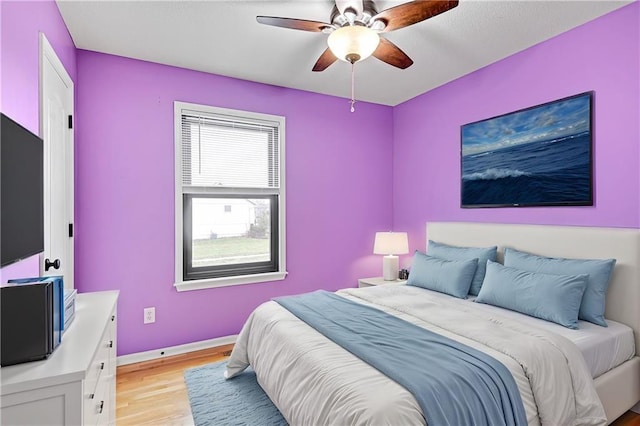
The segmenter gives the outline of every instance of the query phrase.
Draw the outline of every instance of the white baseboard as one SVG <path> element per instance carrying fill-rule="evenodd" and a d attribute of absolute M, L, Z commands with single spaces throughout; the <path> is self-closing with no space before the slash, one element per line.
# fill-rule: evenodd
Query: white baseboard
<path fill-rule="evenodd" d="M 636 412 L 634 413 L 640 414 L 640 402 L 635 405 L 635 406 L 631 408 L 631 411 Z"/>
<path fill-rule="evenodd" d="M 129 354 L 117 357 L 117 366 L 125 365 L 135 363 L 163 358 L 170 356 L 226 345 L 235 343 L 238 335 L 231 335 L 202 341 L 194 342 L 176 346 Z"/>

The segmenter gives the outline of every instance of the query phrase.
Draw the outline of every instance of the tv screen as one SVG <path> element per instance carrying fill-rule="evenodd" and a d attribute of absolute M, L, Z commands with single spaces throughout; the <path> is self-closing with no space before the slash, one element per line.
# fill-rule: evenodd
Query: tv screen
<path fill-rule="evenodd" d="M 1 206 L 0 229 L 0 266 L 5 266 L 43 251 L 44 247 L 43 180 L 43 141 L 38 137 L 5 115 L 0 113 L 0 176 L 1 180 L 0 197 Z"/>

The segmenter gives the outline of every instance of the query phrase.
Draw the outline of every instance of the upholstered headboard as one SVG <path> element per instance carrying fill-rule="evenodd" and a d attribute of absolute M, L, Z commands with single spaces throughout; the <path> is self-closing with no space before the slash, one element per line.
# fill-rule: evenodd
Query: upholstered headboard
<path fill-rule="evenodd" d="M 555 257 L 604 259 L 613 258 L 617 260 L 607 293 L 605 317 L 625 324 L 634 329 L 636 348 L 640 348 L 640 229 L 587 227 L 503 224 L 448 222 L 429 222 L 427 226 L 427 239 L 454 245 L 471 246 L 499 246 L 499 261 L 506 246 L 544 256 Z"/>

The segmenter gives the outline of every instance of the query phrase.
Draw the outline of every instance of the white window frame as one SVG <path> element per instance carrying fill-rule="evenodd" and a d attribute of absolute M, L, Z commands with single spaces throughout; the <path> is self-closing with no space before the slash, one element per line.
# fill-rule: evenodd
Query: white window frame
<path fill-rule="evenodd" d="M 174 286 L 178 292 L 211 288 L 240 285 L 282 280 L 286 277 L 286 215 L 285 208 L 286 204 L 285 195 L 285 117 L 216 107 L 197 104 L 174 101 L 174 118 L 175 142 L 174 146 L 175 170 L 175 279 Z M 279 165 L 280 171 L 280 193 L 278 199 L 278 236 L 279 240 L 278 251 L 278 271 L 273 272 L 196 280 L 183 280 L 183 210 L 182 155 L 182 117 L 183 111 L 199 112 L 209 114 L 237 117 L 241 119 L 273 121 L 279 123 L 280 135 Z"/>

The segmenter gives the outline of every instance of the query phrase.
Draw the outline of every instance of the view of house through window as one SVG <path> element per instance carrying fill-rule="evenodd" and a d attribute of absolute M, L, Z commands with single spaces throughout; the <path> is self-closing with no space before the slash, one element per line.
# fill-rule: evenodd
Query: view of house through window
<path fill-rule="evenodd" d="M 271 249 L 270 238 L 271 234 L 270 203 L 268 199 L 230 198 L 194 198 L 192 208 L 192 266 L 199 267 L 260 262 L 268 262 L 271 257 Z"/>
<path fill-rule="evenodd" d="M 283 279 L 285 275 L 284 228 L 284 173 L 283 168 L 284 118 L 256 113 L 231 110 L 176 102 L 177 143 L 176 148 L 176 204 L 182 207 L 177 213 L 177 245 L 176 256 L 177 282 L 217 279 L 217 283 L 229 278 L 261 275 L 266 279 Z M 251 282 L 260 282 L 250 277 Z"/>

